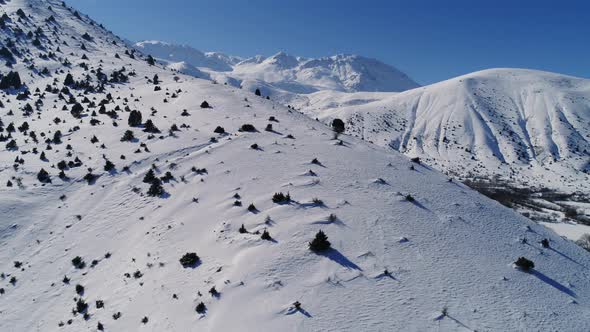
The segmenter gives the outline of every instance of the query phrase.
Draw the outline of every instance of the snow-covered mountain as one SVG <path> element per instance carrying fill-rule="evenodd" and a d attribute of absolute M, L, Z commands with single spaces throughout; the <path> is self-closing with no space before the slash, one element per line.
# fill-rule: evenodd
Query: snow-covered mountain
<path fill-rule="evenodd" d="M 588 330 L 590 302 L 589 254 L 584 249 L 421 163 L 413 163 L 401 154 L 346 135 L 336 141 L 330 128 L 290 108 L 247 91 L 171 71 L 126 47 L 125 43 L 88 18 L 54 0 L 6 0 L 0 3 L 0 28 L 5 38 L 0 39 L 0 120 L 0 184 L 0 331 L 385 331 L 445 331 Z M 534 262 L 534 267 L 523 271 L 512 264 L 522 256 Z M 326 241 L 313 241 L 321 229 L 328 237 L 332 249 L 322 250 Z"/>
<path fill-rule="evenodd" d="M 221 53 L 204 53 L 189 46 L 176 45 L 157 41 L 145 41 L 135 44 L 135 48 L 158 59 L 165 65 L 176 68 L 178 62 L 182 62 L 206 72 L 208 77 L 220 82 L 253 91 L 259 88 L 265 96 L 270 96 L 274 99 L 281 98 L 294 98 L 296 94 L 306 94 L 326 90 L 351 92 L 364 91 L 383 91 L 396 92 L 408 90 L 420 86 L 405 74 L 394 68 L 376 60 L 355 55 L 339 55 L 314 59 L 293 56 L 280 52 L 270 57 L 258 56 L 246 59 L 225 55 Z M 181 70 L 185 74 L 194 75 L 189 71 Z"/>
<path fill-rule="evenodd" d="M 540 71 L 516 69 L 493 69 L 466 75 L 428 86 L 396 94 L 335 94 L 331 92 L 318 93 L 299 106 L 308 113 L 326 119 L 337 117 L 346 118 L 349 133 L 383 146 L 389 146 L 409 156 L 422 158 L 426 163 L 455 176 L 465 179 L 491 179 L 526 188 L 549 188 L 571 195 L 578 192 L 582 195 L 573 198 L 578 202 L 574 208 L 587 209 L 590 215 L 590 205 L 584 204 L 590 192 L 590 80 Z M 566 206 L 558 206 L 548 212 L 567 212 Z M 533 211 L 547 216 L 543 211 Z"/>

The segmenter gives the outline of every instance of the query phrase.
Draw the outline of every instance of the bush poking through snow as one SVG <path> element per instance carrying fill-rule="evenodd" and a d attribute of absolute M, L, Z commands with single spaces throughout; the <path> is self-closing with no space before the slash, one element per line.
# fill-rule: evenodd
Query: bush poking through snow
<path fill-rule="evenodd" d="M 84 300 L 80 298 L 77 302 L 76 305 L 76 312 L 81 313 L 83 313 L 88 309 L 88 305 Z"/>
<path fill-rule="evenodd" d="M 216 289 L 214 285 L 209 291 L 209 293 L 210 293 L 212 297 L 219 297 L 220 294 Z"/>
<path fill-rule="evenodd" d="M 514 262 L 515 266 L 524 271 L 528 271 L 534 268 L 535 267 L 534 263 L 530 260 L 524 257 L 520 257 Z"/>
<path fill-rule="evenodd" d="M 181 257 L 179 261 L 184 268 L 194 267 L 198 264 L 200 260 L 199 256 L 195 253 L 191 253 L 187 253 Z"/>
<path fill-rule="evenodd" d="M 72 264 L 75 268 L 79 269 L 83 269 L 86 265 L 86 264 L 83 259 L 79 256 L 77 256 L 73 259 L 72 260 Z"/>
<path fill-rule="evenodd" d="M 287 203 L 291 201 L 291 198 L 289 193 L 286 195 L 281 192 L 277 193 L 275 193 L 272 198 L 272 201 L 275 203 L 279 204 L 283 203 Z"/>
<path fill-rule="evenodd" d="M 238 231 L 239 231 L 239 233 L 243 234 L 248 233 L 248 232 L 245 227 L 244 224 L 242 224 Z"/>
<path fill-rule="evenodd" d="M 328 250 L 331 248 L 331 244 L 328 240 L 328 238 L 325 233 L 321 230 L 316 234 L 314 240 L 309 243 L 309 249 L 314 252 L 318 253 L 319 252 L 323 252 Z"/>
<path fill-rule="evenodd" d="M 256 128 L 251 124 L 244 124 L 240 127 L 239 131 L 242 132 L 256 132 Z"/>

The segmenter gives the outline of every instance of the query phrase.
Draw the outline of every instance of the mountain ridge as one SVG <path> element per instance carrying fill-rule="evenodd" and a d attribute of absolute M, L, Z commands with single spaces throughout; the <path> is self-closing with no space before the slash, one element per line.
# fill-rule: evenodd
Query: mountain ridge
<path fill-rule="evenodd" d="M 278 84 L 274 88 L 266 91 L 267 96 L 278 93 L 274 89 L 298 93 L 307 93 L 327 89 L 342 91 L 401 91 L 420 86 L 404 74 L 392 67 L 374 59 L 356 55 L 344 54 L 317 58 L 317 59 L 293 56 L 281 51 L 267 57 L 260 55 L 248 58 L 232 57 L 214 51 L 221 58 L 234 59 L 223 64 L 211 65 L 202 58 L 208 54 L 189 46 L 172 44 L 158 41 L 145 41 L 134 44 L 135 48 L 147 54 L 151 54 L 169 65 L 183 61 L 207 72 L 211 76 L 219 76 L 218 80 L 238 79 L 242 81 L 240 86 L 254 86 L 257 81 L 269 84 Z"/>

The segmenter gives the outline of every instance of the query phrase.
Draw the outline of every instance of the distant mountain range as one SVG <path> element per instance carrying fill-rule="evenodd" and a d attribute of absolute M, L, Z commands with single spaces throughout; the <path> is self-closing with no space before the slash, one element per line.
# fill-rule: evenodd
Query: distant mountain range
<path fill-rule="evenodd" d="M 257 87 L 261 89 L 263 94 L 268 95 L 291 93 L 300 94 L 306 94 L 326 90 L 349 92 L 368 91 L 377 91 L 400 92 L 420 86 L 402 72 L 377 60 L 354 55 L 339 55 L 314 59 L 293 56 L 280 52 L 270 57 L 258 56 L 246 59 L 215 52 L 205 53 L 188 46 L 180 46 L 157 41 L 144 41 L 134 44 L 135 48 L 147 54 L 151 54 L 169 67 L 191 75 L 214 79 L 218 82 L 249 89 Z"/>

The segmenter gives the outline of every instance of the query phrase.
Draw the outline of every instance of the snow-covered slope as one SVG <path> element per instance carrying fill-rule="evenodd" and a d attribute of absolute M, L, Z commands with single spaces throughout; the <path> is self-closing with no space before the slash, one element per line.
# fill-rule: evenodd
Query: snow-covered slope
<path fill-rule="evenodd" d="M 4 141 L 0 149 L 0 290 L 0 331 L 187 331 L 365 331 L 404 330 L 411 331 L 466 330 L 491 331 L 540 330 L 581 331 L 590 329 L 589 253 L 566 240 L 424 165 L 414 164 L 400 154 L 345 135 L 340 145 L 326 126 L 295 111 L 245 91 L 148 65 L 145 58 L 126 49 L 123 42 L 85 17 L 63 7 L 59 1 L 13 0 L 0 4 L 0 15 L 7 14 L 0 49 L 6 45 L 14 56 L 10 69 L 1 61 L 0 74 L 18 71 L 25 87 L 2 90 L 0 116 Z M 333 249 L 316 255 L 307 246 L 321 228 L 328 236 Z M 527 274 L 511 265 L 521 255 L 534 261 L 536 267 Z M 178 260 L 191 251 L 198 254 L 200 262 L 184 269 Z M 150 186 L 157 195 L 159 180 L 143 181 L 149 172 L 162 179 L 162 195 L 148 196 Z M 289 193 L 292 199 L 279 205 L 271 200 L 275 192 Z M 127 123 L 132 111 L 141 111 L 141 125 Z M 149 119 L 162 133 L 147 133 Z M 257 131 L 239 131 L 245 123 L 254 125 Z M 38 37 L 26 38 L 28 31 L 38 31 Z M 263 231 L 268 230 L 271 240 L 260 238 Z M 201 314 L 194 310 L 201 302 L 205 305 Z M 547 238 L 549 249 L 538 243 Z M 200 107 L 205 99 L 211 108 Z"/>
<path fill-rule="evenodd" d="M 207 72 L 217 81 L 244 88 L 253 92 L 258 88 L 266 96 L 270 96 L 276 100 L 287 101 L 293 98 L 297 98 L 297 94 L 306 94 L 325 90 L 351 92 L 364 91 L 382 91 L 397 92 L 419 87 L 416 83 L 403 73 L 392 67 L 374 59 L 353 55 L 339 55 L 314 59 L 296 57 L 280 52 L 270 57 L 257 56 L 246 59 L 225 55 L 221 53 L 204 53 L 191 47 L 171 44 L 157 41 L 145 41 L 135 44 L 135 48 L 147 54 L 152 55 L 168 66 L 174 66 L 174 62 L 184 62 Z M 192 73 L 182 71 L 187 74 Z"/>
<path fill-rule="evenodd" d="M 568 193 L 580 192 L 590 194 L 590 80 L 539 71 L 516 69 L 494 69 L 474 73 L 398 94 L 335 94 L 326 92 L 309 97 L 310 101 L 298 106 L 311 115 L 323 118 L 342 117 L 348 120 L 348 132 L 383 146 L 389 146 L 409 156 L 425 159 L 428 164 L 446 172 L 466 179 L 481 178 L 505 180 L 515 186 L 551 188 Z"/>

